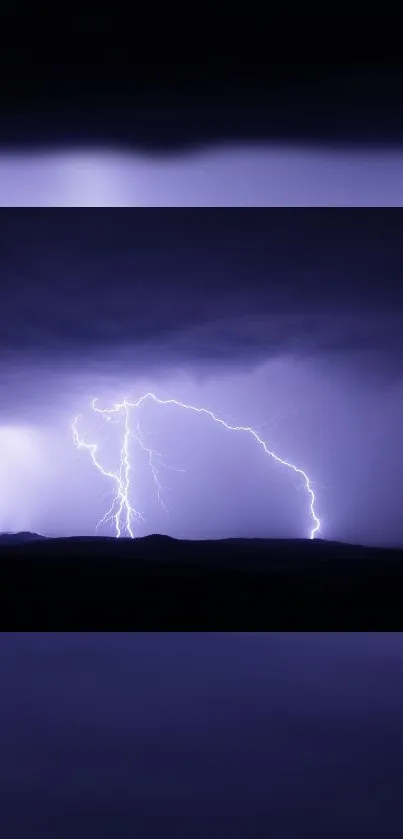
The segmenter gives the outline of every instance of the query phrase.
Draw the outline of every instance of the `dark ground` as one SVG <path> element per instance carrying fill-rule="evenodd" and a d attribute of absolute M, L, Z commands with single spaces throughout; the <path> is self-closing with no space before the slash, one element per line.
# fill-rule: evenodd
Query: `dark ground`
<path fill-rule="evenodd" d="M 247 630 L 401 630 L 403 626 L 403 550 L 373 549 L 320 540 L 233 540 L 190 542 L 155 536 L 134 540 L 98 538 L 33 539 L 22 533 L 17 539 L 3 536 L 0 540 L 0 610 L 2 630 Z"/>

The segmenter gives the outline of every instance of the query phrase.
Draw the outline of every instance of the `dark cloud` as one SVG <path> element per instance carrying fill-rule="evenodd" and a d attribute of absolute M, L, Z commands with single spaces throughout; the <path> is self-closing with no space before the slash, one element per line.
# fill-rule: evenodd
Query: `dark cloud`
<path fill-rule="evenodd" d="M 397 356 L 401 352 L 403 251 L 400 210 L 147 210 L 73 210 L 69 211 L 25 210 L 3 211 L 0 253 L 2 284 L 0 350 L 4 359 L 48 359 L 50 365 L 84 363 L 116 353 L 154 353 L 157 364 L 163 366 L 171 361 L 241 359 L 253 361 L 281 353 L 326 354 L 373 350 Z"/>
<path fill-rule="evenodd" d="M 1 219 L 0 264 L 2 279 L 0 326 L 0 351 L 3 362 L 0 377 L 3 411 L 20 410 L 21 404 L 37 406 L 50 387 L 68 400 L 69 376 L 76 395 L 82 380 L 85 393 L 98 375 L 105 382 L 126 376 L 154 374 L 180 367 L 202 376 L 232 367 L 238 371 L 277 357 L 312 358 L 339 371 L 388 383 L 400 376 L 403 341 L 401 211 L 382 209 L 360 210 L 262 210 L 117 209 L 75 210 L 3 210 Z"/>

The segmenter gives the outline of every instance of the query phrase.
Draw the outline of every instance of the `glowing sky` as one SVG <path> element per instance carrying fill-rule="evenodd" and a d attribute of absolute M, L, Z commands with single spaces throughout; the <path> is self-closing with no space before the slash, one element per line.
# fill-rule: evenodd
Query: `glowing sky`
<path fill-rule="evenodd" d="M 282 456 L 297 463 L 312 479 L 324 536 L 373 543 L 403 542 L 401 511 L 403 456 L 401 441 L 402 378 L 401 213 L 397 210 L 192 210 L 106 211 L 68 210 L 59 213 L 27 210 L 3 212 L 0 263 L 3 278 L 0 347 L 3 363 L 0 374 L 2 482 L 0 488 L 3 529 L 31 528 L 50 533 L 91 533 L 104 510 L 108 487 L 72 444 L 70 424 L 76 413 L 88 417 L 93 397 L 108 405 L 127 396 L 134 399 L 151 388 L 162 398 L 174 398 L 207 407 L 232 424 L 250 425 Z M 172 418 L 150 410 L 142 427 L 170 463 L 187 471 L 168 474 L 169 521 L 163 516 L 138 462 L 132 465 L 140 473 L 135 499 L 146 515 L 145 533 L 155 530 L 188 537 L 272 535 L 302 536 L 307 530 L 306 498 L 293 479 L 269 465 L 246 440 L 223 438 L 212 425 L 195 425 L 190 417 Z M 117 444 L 112 435 L 104 454 L 112 462 Z"/>
<path fill-rule="evenodd" d="M 184 468 L 171 464 L 158 444 L 149 440 L 153 433 L 141 429 L 145 406 L 150 405 L 157 410 L 171 413 L 174 432 L 177 437 L 182 413 L 188 414 L 191 421 L 189 427 L 190 451 L 200 446 L 194 432 L 201 428 L 200 419 L 212 423 L 219 430 L 236 436 L 249 437 L 248 461 L 251 453 L 250 442 L 258 447 L 262 456 L 278 468 L 288 472 L 299 489 L 304 489 L 306 496 L 306 536 L 312 539 L 320 532 L 321 523 L 316 512 L 316 497 L 309 475 L 299 465 L 285 458 L 268 446 L 263 435 L 249 425 L 230 423 L 205 406 L 200 406 L 173 398 L 163 399 L 152 391 L 143 394 L 136 400 L 125 399 L 106 407 L 99 404 L 99 400 L 93 400 L 91 407 L 98 421 L 90 439 L 81 429 L 81 415 L 73 419 L 71 428 L 74 443 L 78 451 L 86 452 L 90 457 L 95 469 L 112 484 L 112 500 L 96 527 L 112 525 L 115 537 L 128 536 L 133 539 L 138 533 L 138 522 L 145 522 L 144 513 L 133 503 L 133 492 L 142 500 L 144 483 L 138 468 L 133 469 L 133 461 L 137 467 L 137 457 L 133 454 L 134 442 L 145 464 L 158 503 L 168 518 L 170 513 L 164 497 L 166 490 L 166 476 L 169 471 L 187 473 Z M 113 426 L 117 426 L 119 437 L 114 441 L 115 461 L 110 467 L 105 465 L 101 442 L 108 453 Z M 226 446 L 221 433 L 217 456 L 218 463 Z M 216 461 L 212 469 L 215 486 L 217 481 Z M 242 487 L 244 480 L 238 476 L 237 484 Z M 230 464 L 225 462 L 224 467 L 228 475 Z"/>
<path fill-rule="evenodd" d="M 131 153 L 112 148 L 42 151 L 0 152 L 0 206 L 64 206 L 87 207 L 110 206 L 172 207 L 181 206 L 198 207 L 321 206 L 330 207 L 401 206 L 403 197 L 403 151 L 385 146 L 371 148 L 353 147 L 335 147 L 290 143 L 233 144 L 176 154 L 159 154 Z"/>

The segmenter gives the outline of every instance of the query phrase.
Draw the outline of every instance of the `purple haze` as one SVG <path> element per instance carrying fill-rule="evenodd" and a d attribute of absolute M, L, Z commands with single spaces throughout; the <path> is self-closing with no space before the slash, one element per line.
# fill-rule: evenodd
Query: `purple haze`
<path fill-rule="evenodd" d="M 334 148 L 263 143 L 256 145 L 230 145 L 217 149 L 162 156 L 124 153 L 116 149 L 72 150 L 30 153 L 1 153 L 0 158 L 0 206 L 115 207 L 182 207 L 255 207 L 259 206 L 298 207 L 318 206 L 331 207 L 358 207 L 401 206 L 403 197 L 403 151 L 391 148 Z"/>
<path fill-rule="evenodd" d="M 401 837 L 403 738 L 402 635 L 395 633 L 39 633 L 2 633 L 0 644 L 2 746 L 0 752 L 0 834 L 6 837 L 70 838 L 77 835 L 133 837 L 215 837 L 291 839 L 303 833 L 311 837 L 385 839 Z"/>

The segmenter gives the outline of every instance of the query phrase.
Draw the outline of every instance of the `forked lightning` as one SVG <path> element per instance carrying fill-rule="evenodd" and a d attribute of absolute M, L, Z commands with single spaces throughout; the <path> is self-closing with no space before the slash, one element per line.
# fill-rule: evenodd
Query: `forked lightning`
<path fill-rule="evenodd" d="M 150 400 L 160 406 L 171 406 L 204 415 L 217 424 L 229 431 L 251 435 L 267 455 L 302 478 L 304 488 L 308 496 L 310 523 L 309 539 L 314 539 L 320 529 L 320 521 L 315 510 L 315 495 L 309 478 L 305 471 L 272 451 L 254 429 L 248 426 L 237 426 L 231 425 L 207 408 L 199 407 L 174 399 L 161 399 L 149 391 L 134 402 L 125 399 L 110 408 L 99 408 L 97 399 L 92 402 L 92 410 L 110 420 L 114 415 L 123 419 L 124 432 L 119 464 L 116 471 L 109 471 L 102 466 L 98 456 L 98 444 L 86 442 L 80 435 L 78 430 L 79 416 L 75 418 L 72 424 L 73 439 L 77 448 L 87 450 L 95 467 L 106 477 L 112 481 L 114 486 L 113 500 L 110 507 L 98 523 L 97 527 L 109 521 L 114 520 L 116 537 L 125 534 L 134 539 L 135 534 L 133 528 L 135 520 L 144 520 L 144 514 L 131 505 L 131 472 L 129 444 L 132 437 L 143 450 L 148 453 L 150 469 L 156 486 L 158 499 L 166 511 L 162 496 L 162 484 L 160 478 L 160 468 L 167 468 L 162 454 L 148 447 L 141 433 L 138 422 L 134 432 L 130 424 L 131 412 L 139 408 Z"/>

